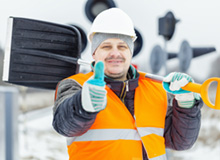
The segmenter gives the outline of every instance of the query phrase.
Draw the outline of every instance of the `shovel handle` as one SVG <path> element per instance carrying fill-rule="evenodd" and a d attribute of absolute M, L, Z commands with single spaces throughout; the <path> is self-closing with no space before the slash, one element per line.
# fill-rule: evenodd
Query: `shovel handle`
<path fill-rule="evenodd" d="M 203 84 L 194 83 L 190 82 L 185 86 L 181 88 L 184 90 L 185 90 L 198 93 L 200 94 L 202 99 L 207 106 L 214 109 L 220 110 L 220 78 L 216 77 L 212 77 L 214 78 L 207 79 Z M 216 93 L 215 104 L 213 104 L 210 100 L 208 95 L 208 91 L 209 87 L 212 82 L 217 82 L 217 89 Z M 164 78 L 164 77 L 147 73 L 145 76 L 146 77 L 155 80 L 159 82 L 162 82 Z"/>
<path fill-rule="evenodd" d="M 210 107 L 214 109 L 220 110 L 220 78 L 214 77 L 212 78 L 211 78 L 207 80 L 202 84 L 200 93 L 202 98 L 203 97 L 205 98 L 203 99 L 205 104 Z M 217 87 L 215 99 L 215 104 L 212 104 L 209 99 L 208 93 L 208 89 L 210 85 L 213 82 L 217 82 Z"/>

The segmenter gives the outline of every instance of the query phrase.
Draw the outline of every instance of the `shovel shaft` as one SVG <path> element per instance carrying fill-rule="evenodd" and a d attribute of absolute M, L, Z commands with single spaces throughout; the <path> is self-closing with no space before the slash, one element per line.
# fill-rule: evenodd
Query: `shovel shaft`
<path fill-rule="evenodd" d="M 182 87 L 183 90 L 185 90 L 193 92 L 200 93 L 201 88 L 201 84 L 189 82 L 186 86 Z M 148 73 L 144 76 L 147 78 L 150 78 L 151 79 L 162 83 L 164 78 L 164 77 L 161 76 Z"/>
<path fill-rule="evenodd" d="M 201 91 L 201 87 L 202 85 L 201 84 L 189 82 L 186 86 L 182 87 L 183 90 L 185 90 L 193 92 L 200 93 Z"/>
<path fill-rule="evenodd" d="M 80 65 L 91 65 L 91 62 L 86 61 L 81 59 L 78 59 L 77 63 Z"/>

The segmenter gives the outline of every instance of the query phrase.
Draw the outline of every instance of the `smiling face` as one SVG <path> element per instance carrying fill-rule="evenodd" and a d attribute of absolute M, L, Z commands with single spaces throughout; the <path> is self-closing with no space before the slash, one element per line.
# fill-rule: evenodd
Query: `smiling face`
<path fill-rule="evenodd" d="M 100 44 L 96 50 L 93 55 L 95 62 L 99 61 L 103 61 L 105 66 L 105 70 L 104 71 L 106 76 L 107 76 L 116 80 L 120 80 L 122 81 L 126 80 L 127 73 L 131 62 L 132 55 L 128 46 L 125 42 L 117 38 L 112 38 L 104 41 Z"/>

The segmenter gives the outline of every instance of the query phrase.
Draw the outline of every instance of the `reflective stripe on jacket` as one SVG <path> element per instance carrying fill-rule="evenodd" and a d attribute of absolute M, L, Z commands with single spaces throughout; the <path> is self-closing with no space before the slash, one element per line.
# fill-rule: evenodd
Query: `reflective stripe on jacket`
<path fill-rule="evenodd" d="M 166 160 L 165 149 L 165 144 L 163 135 L 164 131 L 165 119 L 167 108 L 167 100 L 166 93 L 163 89 L 161 84 L 152 81 L 144 77 L 144 73 L 140 73 L 139 84 L 135 91 L 134 107 L 135 113 L 135 117 L 134 119 L 126 107 L 114 92 L 106 86 L 107 94 L 107 104 L 106 108 L 98 113 L 95 122 L 87 132 L 81 136 L 68 138 L 68 151 L 70 160 L 81 159 L 91 160 L 96 159 L 109 159 L 142 160 L 142 142 L 146 150 L 149 160 Z M 85 81 L 92 76 L 92 72 L 85 74 L 79 74 L 68 77 L 77 81 L 82 86 Z"/>

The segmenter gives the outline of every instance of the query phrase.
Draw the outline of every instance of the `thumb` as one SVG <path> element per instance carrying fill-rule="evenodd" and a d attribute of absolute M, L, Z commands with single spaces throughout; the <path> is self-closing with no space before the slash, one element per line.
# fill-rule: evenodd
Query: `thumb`
<path fill-rule="evenodd" d="M 99 61 L 95 64 L 94 73 L 95 71 L 94 75 L 94 79 L 100 80 L 104 81 L 104 63 L 101 61 Z"/>

